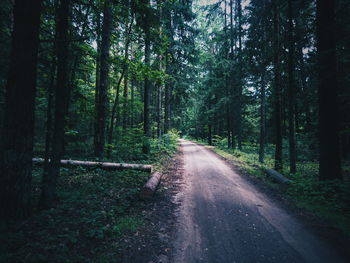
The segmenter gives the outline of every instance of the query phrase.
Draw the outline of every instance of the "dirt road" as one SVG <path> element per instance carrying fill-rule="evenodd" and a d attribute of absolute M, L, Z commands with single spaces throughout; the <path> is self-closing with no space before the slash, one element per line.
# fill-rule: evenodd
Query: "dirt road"
<path fill-rule="evenodd" d="M 308 228 L 271 198 L 259 190 L 242 176 L 236 173 L 228 164 L 213 153 L 203 147 L 188 141 L 181 140 L 184 157 L 184 173 L 185 183 L 184 190 L 179 197 L 182 203 L 179 214 L 179 222 L 175 244 L 175 251 L 171 262 L 196 263 L 194 262 L 223 263 L 291 262 L 347 262 L 326 242 L 313 234 Z"/>

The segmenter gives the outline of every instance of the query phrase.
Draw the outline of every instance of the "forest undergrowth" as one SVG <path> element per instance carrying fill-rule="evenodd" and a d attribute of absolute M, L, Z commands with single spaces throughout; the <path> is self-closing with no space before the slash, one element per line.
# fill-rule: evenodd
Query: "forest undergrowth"
<path fill-rule="evenodd" d="M 138 230 L 146 224 L 145 217 L 148 209 L 148 202 L 139 201 L 139 190 L 149 177 L 149 173 L 132 170 L 118 171 L 107 171 L 100 169 L 88 169 L 80 167 L 74 168 L 61 168 L 61 174 L 58 184 L 58 201 L 55 207 L 48 210 L 40 211 L 35 210 L 40 194 L 40 187 L 42 176 L 42 170 L 41 166 L 35 166 L 33 172 L 32 192 L 33 196 L 33 215 L 27 220 L 19 224 L 13 224 L 0 234 L 0 262 L 110 262 L 122 257 L 123 252 L 128 244 L 125 240 L 130 236 L 137 234 Z M 177 133 L 173 132 L 165 135 L 160 139 L 153 139 L 151 145 L 151 153 L 144 162 L 153 164 L 157 170 L 162 169 L 163 165 L 171 159 L 176 150 Z"/>

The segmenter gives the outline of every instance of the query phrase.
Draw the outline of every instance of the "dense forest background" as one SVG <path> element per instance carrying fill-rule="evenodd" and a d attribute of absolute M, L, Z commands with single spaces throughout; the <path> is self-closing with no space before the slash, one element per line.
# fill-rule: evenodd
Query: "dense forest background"
<path fill-rule="evenodd" d="M 348 179 L 350 156 L 350 72 L 350 6 L 347 0 L 330 1 L 294 0 L 225 0 L 216 2 L 181 0 L 164 1 L 132 0 L 48 0 L 42 1 L 2 0 L 0 4 L 0 93 L 1 153 L 0 157 L 1 187 L 1 208 L 9 217 L 24 218 L 30 213 L 32 157 L 44 157 L 46 161 L 43 172 L 42 189 L 39 207 L 51 207 L 55 199 L 55 189 L 60 171 L 59 160 L 63 158 L 139 162 L 147 162 L 150 153 L 167 141 L 169 136 L 176 133 L 228 149 L 239 155 L 249 152 L 256 163 L 273 163 L 274 169 L 287 174 L 297 174 L 306 164 L 316 168 L 320 180 Z"/>

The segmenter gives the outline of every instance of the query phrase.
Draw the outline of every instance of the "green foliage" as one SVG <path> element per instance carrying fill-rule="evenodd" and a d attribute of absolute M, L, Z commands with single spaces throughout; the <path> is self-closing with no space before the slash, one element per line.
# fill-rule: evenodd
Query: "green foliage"
<path fill-rule="evenodd" d="M 317 172 L 315 173 L 305 173 L 303 174 L 299 173 L 292 178 L 292 181 L 287 190 L 289 197 L 297 201 L 298 205 L 322 217 L 330 220 L 338 227 L 349 234 L 350 232 L 350 208 L 348 204 L 350 203 L 350 182 L 342 182 L 337 180 L 331 181 L 319 181 L 317 177 Z"/>
<path fill-rule="evenodd" d="M 49 261 L 54 262 L 77 262 L 95 261 L 94 259 L 98 254 L 113 248 L 115 252 L 109 256 L 109 262 L 118 255 L 114 243 L 124 244 L 120 240 L 126 235 L 135 231 L 144 224 L 141 211 L 144 209 L 143 204 L 138 201 L 138 196 L 140 188 L 148 178 L 148 173 L 130 170 L 114 172 L 97 169 L 93 170 L 81 168 L 75 169 L 62 169 L 58 188 L 59 202 L 55 208 L 38 213 L 21 227 L 21 231 L 13 230 L 0 234 L 0 256 L 1 262 L 21 262 L 23 258 L 27 258 L 26 262 L 45 262 Z M 36 200 L 40 192 L 38 187 L 41 179 L 42 170 L 34 170 L 34 182 L 33 189 Z"/>
<path fill-rule="evenodd" d="M 168 133 L 163 135 L 161 138 L 153 139 L 151 141 L 151 149 L 152 159 L 157 160 L 161 155 L 165 154 L 170 155 L 174 153 L 176 151 L 177 147 L 177 143 L 180 136 L 179 137 L 179 132 L 175 129 L 170 129 Z"/>
<path fill-rule="evenodd" d="M 112 231 L 115 235 L 119 236 L 123 234 L 124 233 L 131 232 L 135 232 L 138 228 L 139 226 L 143 224 L 143 220 L 137 217 L 136 217 L 124 216 L 126 217 L 119 218 L 117 223 L 116 223 L 112 229 Z"/>
<path fill-rule="evenodd" d="M 212 144 L 216 146 L 224 146 L 224 144 L 222 144 L 226 141 L 227 143 L 227 140 L 218 135 L 214 135 L 212 138 Z"/>
<path fill-rule="evenodd" d="M 116 131 L 117 136 L 114 144 L 106 146 L 112 149 L 112 154 L 116 160 L 122 161 L 123 160 L 144 159 L 142 152 L 142 143 L 144 135 L 142 128 L 128 128 L 123 130 L 122 128 L 118 127 Z"/>
<path fill-rule="evenodd" d="M 318 174 L 319 166 L 317 162 L 297 162 L 297 173 L 293 175 L 288 174 L 289 168 L 288 163 L 284 163 L 284 170 L 283 174 L 289 178 L 291 182 L 287 187 L 285 194 L 291 199 L 295 201 L 297 205 L 317 215 L 330 221 L 337 227 L 350 234 L 350 182 L 345 182 L 336 180 L 332 181 L 318 181 Z M 250 174 L 255 176 L 276 189 L 280 189 L 274 180 L 265 173 L 264 169 L 268 168 L 272 169 L 274 165 L 273 154 L 273 145 L 267 145 L 267 155 L 263 164 L 258 163 L 257 144 L 244 143 L 242 152 L 238 150 L 227 149 L 226 140 L 223 139 L 212 148 L 216 153 L 232 161 Z M 205 140 L 199 143 L 206 144 Z"/>

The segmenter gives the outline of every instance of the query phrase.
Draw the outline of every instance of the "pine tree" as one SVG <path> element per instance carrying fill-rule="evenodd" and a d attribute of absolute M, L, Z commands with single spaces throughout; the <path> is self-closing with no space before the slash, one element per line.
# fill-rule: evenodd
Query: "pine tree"
<path fill-rule="evenodd" d="M 14 22 L 12 36 L 12 46 L 9 70 L 7 79 L 4 116 L 4 121 L 1 135 L 0 156 L 0 199 L 1 219 L 22 219 L 28 217 L 31 211 L 31 187 L 34 126 L 35 97 L 36 91 L 37 59 L 39 43 L 39 33 L 41 6 L 42 1 L 36 0 L 16 0 L 14 3 Z"/>

